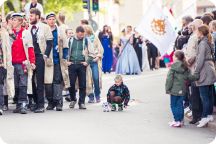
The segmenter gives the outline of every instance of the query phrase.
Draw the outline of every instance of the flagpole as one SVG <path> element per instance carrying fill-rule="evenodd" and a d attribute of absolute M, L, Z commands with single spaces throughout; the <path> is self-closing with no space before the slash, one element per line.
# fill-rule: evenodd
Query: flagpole
<path fill-rule="evenodd" d="M 3 0 L 3 3 L 1 7 L 2 8 L 1 11 L 2 18 L 2 22 L 5 22 L 6 21 L 5 17 L 5 13 L 4 6 L 5 0 Z"/>

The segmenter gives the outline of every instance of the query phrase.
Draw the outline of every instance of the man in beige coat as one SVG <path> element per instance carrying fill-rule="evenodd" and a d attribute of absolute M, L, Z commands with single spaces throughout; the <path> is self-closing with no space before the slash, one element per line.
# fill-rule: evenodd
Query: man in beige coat
<path fill-rule="evenodd" d="M 30 10 L 30 22 L 31 26 L 29 28 L 30 31 L 32 36 L 36 59 L 36 69 L 33 74 L 33 93 L 34 99 L 36 102 L 36 106 L 34 110 L 35 113 L 42 113 L 45 111 L 44 104 L 44 84 L 52 84 L 53 80 L 53 69 L 54 71 L 52 57 L 53 57 L 52 53 L 53 43 L 53 38 L 51 30 L 49 26 L 45 24 L 40 22 L 41 13 L 38 9 L 34 8 Z"/>
<path fill-rule="evenodd" d="M 56 106 L 56 111 L 62 111 L 63 104 L 62 89 L 64 84 L 65 88 L 69 88 L 70 85 L 69 82 L 68 68 L 66 64 L 66 62 L 68 54 L 68 42 L 65 31 L 64 27 L 57 27 L 56 22 L 56 17 L 55 13 L 48 13 L 46 17 L 47 24 L 49 25 L 52 31 L 53 39 L 53 56 L 54 70 L 53 83 L 45 86 L 46 94 L 48 101 L 48 107 L 45 109 L 49 110 L 53 110 Z"/>
<path fill-rule="evenodd" d="M 0 77 L 0 115 L 4 114 L 3 113 L 4 97 L 3 92 L 3 88 L 5 84 L 7 87 L 7 92 L 8 96 L 13 97 L 15 93 L 14 86 L 13 68 L 12 63 L 11 51 L 10 40 L 9 35 L 6 29 L 2 27 L 1 29 L 0 27 L 0 74 L 1 72 Z"/>

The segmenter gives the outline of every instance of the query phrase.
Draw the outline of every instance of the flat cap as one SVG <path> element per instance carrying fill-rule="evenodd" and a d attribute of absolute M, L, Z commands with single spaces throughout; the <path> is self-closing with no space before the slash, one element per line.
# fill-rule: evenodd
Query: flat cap
<path fill-rule="evenodd" d="M 46 19 L 49 19 L 51 17 L 56 17 L 56 14 L 53 12 L 51 12 L 46 15 Z"/>

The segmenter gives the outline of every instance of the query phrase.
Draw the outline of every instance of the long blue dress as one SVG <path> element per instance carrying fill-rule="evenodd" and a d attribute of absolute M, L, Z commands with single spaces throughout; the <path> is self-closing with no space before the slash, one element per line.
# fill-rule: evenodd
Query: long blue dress
<path fill-rule="evenodd" d="M 111 43 L 112 45 L 110 38 L 110 36 L 106 35 L 102 35 L 101 40 L 102 45 L 104 49 L 104 52 L 102 62 L 102 69 L 104 73 L 109 72 L 111 72 L 111 70 L 113 62 L 112 46 Z"/>
<path fill-rule="evenodd" d="M 121 37 L 121 44 L 123 45 L 123 49 L 122 52 L 119 57 L 116 68 L 116 73 L 119 74 L 130 74 L 128 75 L 135 74 L 139 74 L 141 73 L 141 69 L 140 68 L 139 63 L 136 52 L 135 51 L 132 45 L 129 43 L 127 38 L 123 37 L 122 39 Z"/>

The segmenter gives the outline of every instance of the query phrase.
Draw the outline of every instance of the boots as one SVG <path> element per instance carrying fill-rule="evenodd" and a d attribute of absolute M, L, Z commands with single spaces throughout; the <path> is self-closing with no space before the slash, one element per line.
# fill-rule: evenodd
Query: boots
<path fill-rule="evenodd" d="M 22 104 L 16 104 L 16 109 L 12 111 L 14 112 L 12 113 L 20 113 L 21 105 Z"/>
<path fill-rule="evenodd" d="M 63 100 L 58 100 L 60 101 L 56 102 L 56 111 L 62 111 L 63 109 Z"/>
<path fill-rule="evenodd" d="M 53 102 L 51 102 L 53 103 L 49 102 L 47 107 L 45 108 L 48 110 L 54 110 L 55 106 L 54 106 Z"/>
<path fill-rule="evenodd" d="M 48 110 L 52 110 L 56 107 L 55 106 L 53 103 L 53 89 L 52 84 L 49 84 L 45 85 L 45 91 L 46 97 L 48 101 L 48 105 L 46 109 Z"/>
<path fill-rule="evenodd" d="M 7 111 L 8 109 L 8 95 L 4 95 L 4 102 L 3 111 Z"/>
<path fill-rule="evenodd" d="M 118 111 L 123 111 L 123 105 L 122 104 L 118 104 Z"/>
<path fill-rule="evenodd" d="M 55 103 L 56 107 L 56 111 L 62 111 L 63 104 L 62 91 L 62 85 L 60 84 L 53 84 L 53 100 Z"/>
<path fill-rule="evenodd" d="M 21 105 L 20 112 L 20 114 L 27 114 L 27 105 L 24 101 Z"/>

